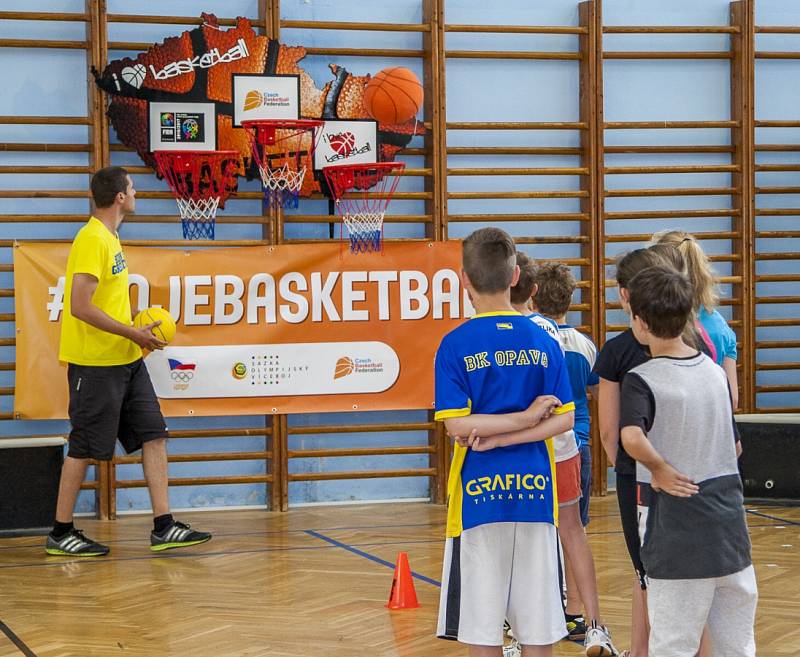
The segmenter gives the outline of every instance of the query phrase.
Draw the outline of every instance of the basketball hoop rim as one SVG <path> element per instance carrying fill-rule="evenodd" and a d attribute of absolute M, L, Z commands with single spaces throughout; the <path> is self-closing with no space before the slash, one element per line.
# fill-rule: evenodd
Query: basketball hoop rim
<path fill-rule="evenodd" d="M 324 178 L 328 180 L 332 197 L 337 202 L 352 190 L 352 186 L 356 181 L 355 176 L 350 174 L 364 170 L 377 171 L 376 176 L 382 177 L 393 175 L 398 176 L 405 170 L 405 163 L 396 161 L 386 161 L 382 162 L 342 164 L 323 167 L 322 171 Z M 391 189 L 397 185 L 396 180 Z"/>
<path fill-rule="evenodd" d="M 310 129 L 324 126 L 325 121 L 320 119 L 249 119 L 241 121 L 242 128 L 263 126 L 272 127 L 279 129 L 290 129 L 295 128 Z"/>
<path fill-rule="evenodd" d="M 223 208 L 226 201 L 235 191 L 226 188 L 227 180 L 238 177 L 230 166 L 223 167 L 223 162 L 234 160 L 238 162 L 241 156 L 238 150 L 192 150 L 188 149 L 174 150 L 159 149 L 152 152 L 156 165 L 157 174 L 165 179 L 174 197 L 178 203 L 182 219 L 207 214 L 212 218 L 216 215 L 217 205 Z M 184 162 L 189 162 L 189 166 L 197 173 L 197 167 L 208 163 L 212 168 L 212 175 L 217 182 L 216 191 L 211 184 L 203 191 L 198 189 L 190 191 L 180 177 L 185 173 L 181 164 L 176 164 L 177 158 L 186 158 Z M 189 203 L 189 207 L 184 208 L 180 202 Z M 213 208 L 206 204 L 214 202 Z M 197 205 L 202 202 L 203 208 Z"/>
<path fill-rule="evenodd" d="M 405 170 L 405 163 L 396 161 L 383 161 L 385 162 L 360 163 L 329 165 L 322 168 L 323 172 L 329 172 L 335 174 L 341 172 L 369 169 L 375 169 L 383 171 L 389 171 L 393 169 Z"/>
<path fill-rule="evenodd" d="M 169 157 L 177 155 L 198 155 L 203 156 L 236 157 L 241 156 L 238 150 L 201 150 L 181 149 L 177 150 L 161 149 L 151 151 L 155 158 L 161 156 Z"/>

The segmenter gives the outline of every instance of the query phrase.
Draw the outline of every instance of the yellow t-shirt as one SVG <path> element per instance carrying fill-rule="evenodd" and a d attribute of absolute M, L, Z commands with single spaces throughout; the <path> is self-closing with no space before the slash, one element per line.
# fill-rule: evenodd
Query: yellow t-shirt
<path fill-rule="evenodd" d="M 118 236 L 114 234 L 97 218 L 91 217 L 75 237 L 68 258 L 65 286 L 64 307 L 62 315 L 59 360 L 80 365 L 107 366 L 128 364 L 142 357 L 142 351 L 137 344 L 126 338 L 96 328 L 74 317 L 71 312 L 70 304 L 73 276 L 78 273 L 90 274 L 98 280 L 98 285 L 92 298 L 93 303 L 112 318 L 124 324 L 131 324 L 131 312 L 127 266 Z"/>

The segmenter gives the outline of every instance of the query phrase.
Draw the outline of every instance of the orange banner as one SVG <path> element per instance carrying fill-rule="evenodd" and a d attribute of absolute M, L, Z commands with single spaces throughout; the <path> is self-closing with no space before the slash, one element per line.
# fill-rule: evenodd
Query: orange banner
<path fill-rule="evenodd" d="M 162 305 L 178 320 L 178 335 L 164 351 L 151 354 L 145 359 L 166 416 L 202 416 L 433 408 L 433 358 L 441 338 L 473 311 L 460 285 L 460 242 L 386 244 L 383 254 L 344 255 L 338 244 L 276 246 L 182 250 L 147 247 L 125 247 L 130 273 L 132 308 Z M 20 243 L 14 250 L 17 361 L 14 412 L 19 419 L 54 419 L 67 417 L 68 395 L 65 366 L 57 359 L 68 244 Z"/>

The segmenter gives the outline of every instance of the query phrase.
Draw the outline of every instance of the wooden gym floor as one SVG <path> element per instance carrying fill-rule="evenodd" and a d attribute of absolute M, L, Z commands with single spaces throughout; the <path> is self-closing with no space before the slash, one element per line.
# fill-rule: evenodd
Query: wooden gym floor
<path fill-rule="evenodd" d="M 242 511 L 183 514 L 179 517 L 216 534 L 210 543 L 156 556 L 148 551 L 149 516 L 126 517 L 111 523 L 81 519 L 79 525 L 92 537 L 112 545 L 109 558 L 79 560 L 46 556 L 38 536 L 0 540 L 0 657 L 179 657 L 269 657 L 307 655 L 317 657 L 419 657 L 467 655 L 463 646 L 434 639 L 443 539 L 445 507 L 418 503 L 304 508 L 285 513 Z M 800 507 L 748 506 L 748 514 L 760 591 L 757 629 L 758 657 L 798 657 L 800 653 Z M 601 604 L 619 649 L 628 647 L 631 576 L 613 496 L 592 499 L 593 520 L 588 529 L 597 565 Z M 383 607 L 388 598 L 396 552 L 408 551 L 421 609 L 390 612 Z M 562 641 L 554 654 L 561 656 L 584 654 L 578 645 Z"/>

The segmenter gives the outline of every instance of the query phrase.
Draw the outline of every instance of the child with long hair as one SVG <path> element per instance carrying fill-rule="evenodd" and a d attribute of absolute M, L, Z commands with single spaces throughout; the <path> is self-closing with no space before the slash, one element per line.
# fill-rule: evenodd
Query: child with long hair
<path fill-rule="evenodd" d="M 715 360 L 725 371 L 731 391 L 734 409 L 738 407 L 738 382 L 736 366 L 737 356 L 736 336 L 723 317 L 716 309 L 719 304 L 719 297 L 717 291 L 717 280 L 708 258 L 694 236 L 682 230 L 669 230 L 653 234 L 652 242 L 657 245 L 663 244 L 675 247 L 683 257 L 686 267 L 686 272 L 692 285 L 696 317 L 715 348 Z"/>
<path fill-rule="evenodd" d="M 609 460 L 614 465 L 617 481 L 617 493 L 621 522 L 626 545 L 637 576 L 634 582 L 631 633 L 631 649 L 624 657 L 647 657 L 649 630 L 646 603 L 646 584 L 645 569 L 641 559 L 636 492 L 636 474 L 635 462 L 626 452 L 620 441 L 620 388 L 627 372 L 649 360 L 651 356 L 647 346 L 638 342 L 630 328 L 619 335 L 605 342 L 598 356 L 594 370 L 600 378 L 598 402 L 600 438 Z M 617 263 L 616 275 L 621 306 L 630 315 L 628 283 L 638 273 L 652 267 L 662 265 L 683 273 L 685 267 L 678 250 L 658 246 L 634 250 L 622 256 Z M 694 329 L 693 322 L 689 321 L 682 337 L 687 344 L 707 353 L 708 349 Z"/>

